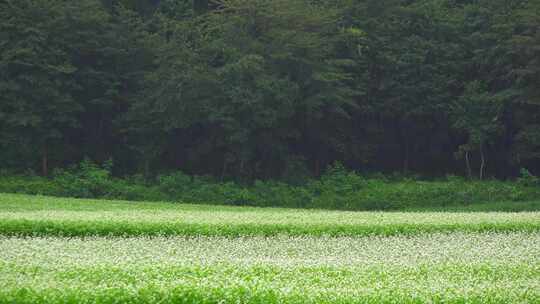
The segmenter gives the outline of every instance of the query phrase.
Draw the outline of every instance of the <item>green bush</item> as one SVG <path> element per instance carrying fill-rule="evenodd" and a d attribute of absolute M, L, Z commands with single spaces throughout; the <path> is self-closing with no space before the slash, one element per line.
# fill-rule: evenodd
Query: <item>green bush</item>
<path fill-rule="evenodd" d="M 97 165 L 89 160 L 85 159 L 79 165 L 66 170 L 62 169 L 56 169 L 53 174 L 53 181 L 62 188 L 62 195 L 83 198 L 110 197 L 113 190 L 113 184 L 111 180 L 110 168 L 112 167 L 112 162 L 108 162 L 102 166 Z"/>
<path fill-rule="evenodd" d="M 54 171 L 51 183 L 55 184 L 58 190 L 55 195 L 82 198 L 105 198 L 110 199 L 141 200 L 164 200 L 168 198 L 167 193 L 161 189 L 144 184 L 140 176 L 136 176 L 123 179 L 113 178 L 111 172 L 113 164 L 112 161 L 108 161 L 101 165 L 99 165 L 88 160 L 84 160 L 78 165 L 65 170 L 60 168 Z"/>
<path fill-rule="evenodd" d="M 520 185 L 533 187 L 536 186 L 540 186 L 540 178 L 535 176 L 528 171 L 527 169 L 523 168 L 520 171 L 520 178 L 518 178 L 518 182 Z"/>
<path fill-rule="evenodd" d="M 171 198 L 177 198 L 188 191 L 192 188 L 193 184 L 191 177 L 181 172 L 174 172 L 176 173 L 165 175 L 160 175 L 158 178 L 158 184 L 157 188 L 166 195 Z"/>
<path fill-rule="evenodd" d="M 166 201 L 243 206 L 309 208 L 348 210 L 396 210 L 440 208 L 456 208 L 482 204 L 509 202 L 519 202 L 534 201 L 540 197 L 539 179 L 525 170 L 516 182 L 492 180 L 478 181 L 451 176 L 441 180 L 425 181 L 399 176 L 372 175 L 368 177 L 346 170 L 339 162 L 329 167 L 320 179 L 291 184 L 278 181 L 257 181 L 249 185 L 229 181 L 221 182 L 207 176 L 190 176 L 180 172 L 161 175 L 155 180 L 146 180 L 140 175 L 131 176 L 122 179 L 111 176 L 112 161 L 99 165 L 85 159 L 80 165 L 66 169 L 56 170 L 51 179 L 31 175 L 25 176 L 5 174 L 0 175 L 0 192 L 35 194 L 84 198 L 96 198 L 119 199 L 137 201 Z"/>
<path fill-rule="evenodd" d="M 1 175 L 0 178 L 0 192 L 7 193 L 16 193 L 38 195 L 61 196 L 63 193 L 60 186 L 52 181 L 43 177 L 35 176 L 6 175 L 5 175 Z"/>
<path fill-rule="evenodd" d="M 286 207 L 293 208 L 304 208 L 313 206 L 314 195 L 305 187 L 290 185 L 282 182 L 272 181 L 256 181 L 251 189 L 254 193 L 257 201 L 255 205 L 260 206 Z"/>
<path fill-rule="evenodd" d="M 356 173 L 347 171 L 341 163 L 335 163 L 334 165 L 329 167 L 325 173 L 321 176 L 320 180 L 311 182 L 308 186 L 308 188 L 313 194 L 315 196 L 310 207 L 319 208 L 344 209 L 354 209 L 355 204 L 355 197 L 358 192 L 362 191 L 366 184 L 365 180 Z"/>

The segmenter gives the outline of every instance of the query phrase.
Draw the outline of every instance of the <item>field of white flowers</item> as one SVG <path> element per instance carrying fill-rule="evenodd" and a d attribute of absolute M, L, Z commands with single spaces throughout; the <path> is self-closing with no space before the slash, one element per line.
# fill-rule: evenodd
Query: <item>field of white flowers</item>
<path fill-rule="evenodd" d="M 303 211 L 280 209 L 235 208 L 200 206 L 183 206 L 139 204 L 121 202 L 73 201 L 52 198 L 5 196 L 0 195 L 0 303 L 540 303 L 540 244 L 539 213 L 402 213 Z M 397 230 L 392 233 L 364 233 L 367 227 L 403 227 L 425 227 L 414 230 Z M 148 225 L 163 232 L 177 223 L 200 228 L 155 235 Z M 137 223 L 144 228 L 122 236 L 115 232 L 130 228 L 132 223 Z M 218 231 L 227 225 L 237 227 L 235 235 L 204 232 Z M 278 225 L 284 229 L 270 234 L 260 233 L 265 225 Z M 106 223 L 113 233 L 106 235 L 90 226 Z M 332 233 L 332 227 L 354 227 L 343 236 Z M 430 225 L 449 228 L 435 231 L 426 228 Z M 464 229 L 467 225 L 484 227 L 484 230 Z M 64 235 L 46 227 L 61 227 Z M 454 229 L 457 222 L 463 229 Z M 306 231 L 297 227 L 310 226 Z M 16 227 L 12 223 L 26 223 Z M 38 233 L 32 235 L 32 226 Z"/>
<path fill-rule="evenodd" d="M 82 200 L 0 194 L 0 235 L 53 236 L 143 236 L 202 236 L 273 236 L 285 234 L 291 236 L 346 236 L 395 235 L 446 232 L 505 232 L 520 231 L 533 233 L 540 231 L 540 212 L 523 212 L 517 213 L 489 212 L 353 212 L 317 210 L 213 206 L 166 203 L 136 203 L 121 201 Z"/>

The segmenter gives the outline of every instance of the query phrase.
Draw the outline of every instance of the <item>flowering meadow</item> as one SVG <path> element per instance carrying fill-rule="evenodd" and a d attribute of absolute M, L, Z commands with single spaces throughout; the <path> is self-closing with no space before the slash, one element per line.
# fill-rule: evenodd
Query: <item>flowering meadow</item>
<path fill-rule="evenodd" d="M 301 236 L 307 235 L 320 236 L 412 235 L 422 233 L 449 232 L 510 232 L 514 231 L 533 232 L 540 232 L 540 212 L 354 212 L 300 209 L 238 207 L 165 203 L 139 203 L 120 201 L 83 200 L 7 194 L 0 194 L 0 231 L 1 235 L 32 236 L 151 236 L 228 236 L 232 237 L 251 236 L 274 236 L 278 235 Z"/>
<path fill-rule="evenodd" d="M 413 213 L 349 212 L 311 210 L 269 209 L 152 203 L 135 203 L 116 201 L 94 201 L 11 195 L 0 195 L 0 303 L 536 303 L 540 302 L 540 212 L 502 213 L 417 212 Z"/>

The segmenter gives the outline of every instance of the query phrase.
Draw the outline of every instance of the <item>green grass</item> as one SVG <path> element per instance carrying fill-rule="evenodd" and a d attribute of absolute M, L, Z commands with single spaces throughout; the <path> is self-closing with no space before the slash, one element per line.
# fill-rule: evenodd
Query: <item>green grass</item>
<path fill-rule="evenodd" d="M 486 207 L 478 205 L 475 213 L 461 210 L 421 212 L 357 212 L 197 205 L 166 203 L 67 199 L 39 196 L 0 194 L 0 303 L 111 303 L 314 303 L 540 303 L 540 212 L 483 212 Z"/>
<path fill-rule="evenodd" d="M 0 303 L 425 303 L 430 301 L 443 303 L 533 303 L 540 299 L 540 235 L 521 233 L 494 233 L 472 234 L 455 233 L 412 236 L 350 238 L 300 237 L 244 238 L 234 239 L 217 237 L 129 238 L 20 238 L 0 237 Z"/>
<path fill-rule="evenodd" d="M 536 232 L 540 231 L 540 212 L 503 213 L 499 212 L 477 212 L 473 213 L 455 212 L 355 212 L 267 208 L 235 207 L 162 203 L 133 203 L 129 202 L 67 199 L 6 194 L 0 196 L 0 234 L 6 235 L 49 236 L 136 236 L 151 235 L 174 236 L 271 236 L 284 234 L 293 236 L 308 235 L 355 236 L 412 234 L 442 232 L 482 232 L 486 231 L 505 232 L 513 231 Z"/>

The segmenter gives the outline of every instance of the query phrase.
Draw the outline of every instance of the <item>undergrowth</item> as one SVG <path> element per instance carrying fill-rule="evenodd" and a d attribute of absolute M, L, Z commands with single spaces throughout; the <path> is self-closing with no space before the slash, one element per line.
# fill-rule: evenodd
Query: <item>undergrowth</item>
<path fill-rule="evenodd" d="M 137 175 L 123 178 L 118 178 L 111 175 L 112 163 L 98 165 L 89 161 L 83 161 L 80 165 L 69 169 L 57 169 L 50 178 L 26 175 L 0 175 L 0 192 L 9 193 L 34 194 L 63 197 L 117 199 L 136 201 L 165 201 L 246 206 L 332 209 L 341 210 L 403 210 L 428 208 L 451 209 L 482 205 L 481 210 L 486 211 L 490 209 L 490 204 L 495 210 L 508 211 L 520 211 L 520 207 L 515 208 L 517 202 L 531 202 L 540 198 L 540 179 L 523 170 L 521 178 L 514 181 L 486 180 L 469 180 L 451 175 L 443 179 L 426 181 L 409 178 L 394 178 L 382 175 L 364 176 L 358 173 L 349 171 L 339 164 L 332 166 L 318 179 L 310 179 L 301 184 L 292 184 L 279 181 L 267 181 L 257 180 L 250 184 L 243 184 L 231 181 L 222 182 L 209 177 L 199 176 L 190 176 L 180 172 L 161 175 L 149 180 Z M 538 210 L 538 204 L 523 203 L 523 210 Z M 506 202 L 513 206 L 508 210 Z"/>

